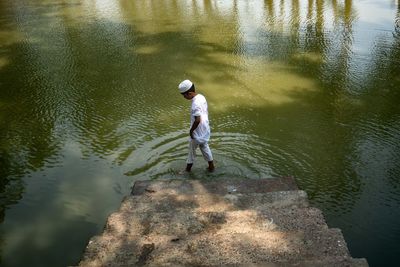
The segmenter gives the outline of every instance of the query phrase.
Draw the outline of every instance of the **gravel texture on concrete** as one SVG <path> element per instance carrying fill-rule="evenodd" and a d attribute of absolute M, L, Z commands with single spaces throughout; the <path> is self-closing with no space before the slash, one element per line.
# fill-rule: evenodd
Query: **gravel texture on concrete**
<path fill-rule="evenodd" d="M 154 181 L 137 181 L 132 190 L 132 194 L 124 199 L 119 210 L 109 216 L 103 233 L 92 238 L 87 246 L 79 266 L 329 266 L 368 266 L 366 259 L 352 259 L 340 229 L 329 229 L 320 210 L 309 206 L 306 193 L 298 189 L 293 179 L 289 177 L 252 180 L 248 179 L 238 180 L 223 179 L 211 181 L 177 179 Z"/>

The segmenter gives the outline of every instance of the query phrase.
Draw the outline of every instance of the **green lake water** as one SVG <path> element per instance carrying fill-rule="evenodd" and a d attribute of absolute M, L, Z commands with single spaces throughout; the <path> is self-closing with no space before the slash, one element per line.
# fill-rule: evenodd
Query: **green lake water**
<path fill-rule="evenodd" d="M 122 0 L 118 1 L 4 0 L 0 2 L 0 266 L 64 266 L 77 264 L 90 237 L 101 232 L 108 215 L 119 208 L 121 201 L 136 180 L 181 177 L 217 179 L 222 177 L 243 178 L 261 178 L 294 176 L 300 188 L 308 193 L 311 203 L 322 210 L 329 226 L 341 228 L 353 257 L 365 257 L 371 266 L 397 266 L 400 250 L 400 1 L 302 0 L 220 0 Z M 189 102 L 179 94 L 177 86 L 183 79 L 191 79 L 208 100 L 212 133 L 210 144 L 216 163 L 216 171 L 209 175 L 205 170 L 207 164 L 199 156 L 190 175 L 177 175 L 185 165 L 189 124 Z"/>

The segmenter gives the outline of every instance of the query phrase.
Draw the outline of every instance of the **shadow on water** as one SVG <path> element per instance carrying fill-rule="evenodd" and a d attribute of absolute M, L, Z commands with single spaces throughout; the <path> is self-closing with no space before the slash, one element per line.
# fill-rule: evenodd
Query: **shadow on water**
<path fill-rule="evenodd" d="M 48 6 L 43 6 L 34 12 L 28 22 L 19 22 L 24 31 L 42 37 L 37 39 L 17 38 L 0 46 L 0 165 L 1 221 L 3 221 L 6 209 L 19 202 L 25 191 L 25 180 L 33 172 L 63 164 L 62 146 L 71 139 L 78 143 L 85 160 L 95 155 L 105 159 L 109 157 L 129 175 L 140 175 L 146 171 L 154 172 L 167 167 L 156 160 L 159 155 L 151 154 L 151 148 L 156 147 L 167 162 L 171 154 L 183 160 L 185 148 L 182 144 L 186 110 L 175 90 L 177 81 L 189 77 L 201 84 L 210 81 L 219 88 L 226 87 L 226 81 L 245 90 L 255 90 L 232 73 L 243 71 L 244 67 L 236 62 L 228 63 L 216 58 L 215 54 L 246 56 L 271 62 L 285 62 L 285 71 L 313 80 L 318 90 L 284 92 L 290 101 L 277 104 L 266 101 L 254 106 L 240 102 L 241 106 L 231 105 L 218 112 L 213 130 L 216 134 L 216 154 L 233 158 L 237 152 L 228 147 L 230 139 L 235 141 L 230 144 L 251 142 L 251 138 L 263 137 L 247 148 L 249 155 L 255 147 L 267 139 L 280 162 L 273 160 L 273 153 L 267 155 L 275 173 L 295 175 L 300 187 L 307 191 L 312 201 L 328 214 L 328 223 L 333 216 L 350 214 L 358 207 L 372 178 L 371 172 L 381 178 L 379 185 L 391 188 L 391 204 L 398 202 L 399 147 L 397 143 L 399 132 L 399 112 L 393 112 L 398 104 L 400 83 L 399 74 L 400 43 L 398 17 L 393 34 L 393 42 L 388 46 L 384 39 L 375 47 L 373 61 L 361 78 L 352 76 L 353 42 L 353 22 L 356 16 L 352 8 L 352 1 L 345 1 L 343 6 L 332 0 L 333 11 L 337 13 L 334 31 L 324 31 L 323 1 L 310 1 L 306 26 L 302 29 L 296 1 L 292 1 L 293 20 L 290 31 L 280 33 L 273 30 L 257 29 L 255 34 L 260 41 L 247 40 L 239 37 L 240 29 L 232 25 L 235 35 L 227 45 L 201 39 L 192 32 L 202 32 L 208 25 L 150 33 L 135 26 L 135 22 L 121 23 L 110 20 L 93 20 L 83 24 L 71 24 L 67 13 L 61 16 L 48 13 Z M 70 242 L 85 246 L 87 237 L 93 234 L 93 225 L 78 218 L 76 222 L 67 223 L 58 227 L 57 231 L 64 232 L 75 230 L 85 235 L 84 240 Z M 256 128 L 241 136 L 230 133 L 239 127 L 223 123 L 229 115 L 235 117 L 239 124 L 250 121 Z M 60 239 L 56 232 L 44 250 L 30 248 L 20 265 L 31 262 L 33 256 L 42 255 Z M 265 1 L 264 12 L 268 15 L 265 23 L 271 29 L 277 27 L 275 1 Z M 356 251 L 355 256 L 368 257 L 372 250 L 350 240 L 349 247 Z M 33 22 L 32 16 L 47 17 L 47 21 L 57 18 L 54 31 L 41 21 L 28 25 Z M 63 264 L 77 261 L 82 249 L 64 259 Z M 211 102 L 225 101 L 223 97 L 213 98 L 212 91 L 207 92 Z M 221 16 L 208 5 L 209 16 Z M 371 256 L 372 264 L 378 264 L 381 259 L 377 256 Z M 262 97 L 265 84 L 256 94 Z M 9 25 L 7 30 L 12 34 L 14 25 Z M 373 172 L 372 166 L 377 167 L 382 172 Z M 349 226 L 344 233 L 355 231 Z M 373 156 L 382 155 L 384 162 Z M 232 166 L 238 161 L 225 161 Z M 379 193 L 370 199 L 379 200 Z M 345 227 L 347 222 L 335 221 Z M 239 20 L 235 15 L 226 19 Z M 176 5 L 178 14 L 184 12 Z M 56 11 L 61 6 L 51 5 Z M 127 7 L 125 16 L 130 17 Z M 366 230 L 358 237 L 367 235 Z M 398 220 L 390 219 L 393 224 Z"/>

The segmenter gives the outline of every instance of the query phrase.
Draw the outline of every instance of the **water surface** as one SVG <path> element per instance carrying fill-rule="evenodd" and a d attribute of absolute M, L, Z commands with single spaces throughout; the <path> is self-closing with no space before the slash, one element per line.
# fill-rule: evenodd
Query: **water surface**
<path fill-rule="evenodd" d="M 353 257 L 366 257 L 371 266 L 395 266 L 400 243 L 400 142 L 400 9 L 398 1 L 332 1 L 309 0 L 276 1 L 272 0 L 202 1 L 59 1 L 6 1 L 0 3 L 0 230 L 1 264 L 5 266 L 63 266 L 76 264 L 90 237 L 101 232 L 107 216 L 118 208 L 122 199 L 136 180 L 181 177 L 177 173 L 185 166 L 189 121 L 189 103 L 178 92 L 177 86 L 181 80 L 189 78 L 195 82 L 198 91 L 208 98 L 212 132 L 211 145 L 218 169 L 211 175 L 205 171 L 206 163 L 199 157 L 192 174 L 183 177 L 216 179 L 223 177 L 258 179 L 288 175 L 294 176 L 301 189 L 307 191 L 313 205 L 322 209 L 330 227 L 338 227 L 342 229 Z"/>

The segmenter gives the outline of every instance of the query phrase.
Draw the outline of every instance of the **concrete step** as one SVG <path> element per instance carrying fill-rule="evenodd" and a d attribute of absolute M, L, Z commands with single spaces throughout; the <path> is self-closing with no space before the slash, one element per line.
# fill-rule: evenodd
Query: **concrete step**
<path fill-rule="evenodd" d="M 305 257 L 310 255 L 301 250 L 310 247 L 314 247 L 304 251 L 316 251 L 322 249 L 331 255 L 340 248 L 345 252 L 337 255 L 348 256 L 346 244 L 339 230 L 328 230 L 321 212 L 314 208 L 301 208 L 293 207 L 284 209 L 271 209 L 262 211 L 250 210 L 243 210 L 220 212 L 194 212 L 189 210 L 154 212 L 144 212 L 140 210 L 129 210 L 129 212 L 116 212 L 110 216 L 102 236 L 95 237 L 89 243 L 86 253 L 89 258 L 100 259 L 102 251 L 107 251 L 110 257 L 110 251 L 115 251 L 115 257 L 124 257 L 127 251 L 117 252 L 122 248 L 131 248 L 132 257 L 137 258 L 144 246 L 151 244 L 160 251 L 169 254 L 168 251 L 180 243 L 181 249 L 196 247 L 201 247 L 209 253 L 214 248 L 231 246 L 235 251 L 244 250 L 239 248 L 247 248 L 246 254 L 253 251 L 261 256 L 264 250 L 284 249 L 282 253 L 276 255 L 276 259 L 290 253 Z M 176 258 L 185 257 L 192 258 L 189 254 L 182 254 Z M 163 255 L 151 254 L 161 259 Z M 267 259 L 258 258 L 257 262 Z M 226 251 L 227 255 L 233 251 Z M 236 262 L 227 262 L 228 265 Z M 168 264 L 159 262 L 156 264 Z M 217 258 L 218 262 L 222 258 Z"/>
<path fill-rule="evenodd" d="M 278 262 L 283 260 L 291 262 L 301 261 L 305 258 L 321 258 L 329 256 L 344 257 L 350 257 L 346 244 L 340 231 L 336 229 L 331 229 L 312 233 L 296 232 L 274 232 L 254 231 L 247 233 L 233 233 L 229 235 L 225 232 L 210 233 L 202 235 L 192 236 L 187 239 L 180 239 L 172 242 L 163 236 L 158 236 L 150 237 L 144 241 L 148 244 L 154 244 L 155 247 L 148 262 L 160 266 L 180 264 L 195 265 L 226 265 L 243 264 L 257 262 Z"/>
<path fill-rule="evenodd" d="M 331 257 L 327 256 L 329 257 L 325 257 L 314 259 L 308 259 L 300 261 L 290 262 L 279 262 L 275 264 L 267 263 L 265 265 L 259 264 L 253 266 L 261 266 L 276 267 L 280 266 L 291 267 L 306 267 L 304 266 L 311 267 L 367 267 L 369 266 L 366 259 L 362 258 L 340 257 Z M 252 266 L 254 265 L 250 265 L 250 267 Z"/>
<path fill-rule="evenodd" d="M 320 210 L 309 206 L 306 193 L 297 189 L 292 178 L 279 179 L 199 181 L 187 180 L 147 181 L 136 182 L 131 195 L 125 198 L 118 212 L 110 215 L 102 235 L 94 237 L 90 240 L 79 266 L 329 266 L 369 266 L 364 259 L 352 259 L 340 229 L 329 229 Z"/>
<path fill-rule="evenodd" d="M 165 226 L 169 226 L 168 231 L 171 231 L 171 225 L 186 225 L 187 229 L 183 227 L 179 226 L 180 233 L 193 233 L 202 229 L 211 222 L 218 222 L 218 217 L 229 219 L 236 213 L 235 219 L 238 224 L 240 218 L 250 221 L 256 221 L 262 224 L 282 230 L 318 228 L 327 228 L 322 214 L 318 209 L 312 208 L 307 209 L 308 203 L 305 192 L 301 191 L 287 191 L 285 192 L 272 192 L 264 194 L 253 193 L 247 194 L 230 194 L 225 196 L 213 195 L 179 195 L 177 196 L 169 194 L 164 195 L 147 193 L 139 196 L 130 196 L 125 198 L 121 205 L 119 211 L 109 216 L 107 223 L 108 228 L 115 228 L 118 232 L 127 231 L 133 229 L 147 234 L 148 230 L 138 230 L 141 229 L 150 229 L 149 226 L 158 224 L 158 230 Z"/>
<path fill-rule="evenodd" d="M 215 212 L 211 212 L 184 210 L 177 211 L 173 210 L 160 212 L 144 212 L 141 210 L 132 210 L 128 212 L 116 212 L 109 216 L 105 229 L 107 231 L 122 234 L 126 232 L 139 235 L 149 235 L 153 234 L 170 235 L 183 237 L 222 228 L 227 232 L 244 233 L 253 231 L 257 229 L 261 231 L 309 231 L 324 230 L 328 228 L 322 215 L 321 211 L 315 208 L 304 208 L 290 207 L 292 208 L 280 209 L 273 208 L 261 211 L 253 210 L 242 210 Z"/>
<path fill-rule="evenodd" d="M 273 208 L 282 208 L 295 207 L 300 208 L 309 206 L 307 195 L 305 191 L 297 190 L 295 191 L 280 191 L 264 193 L 248 193 L 228 194 L 224 196 L 224 201 L 228 202 L 236 208 L 234 209 L 248 209 L 263 210 Z"/>
<path fill-rule="evenodd" d="M 143 264 L 158 266 L 217 266 L 258 263 L 283 262 L 291 263 L 304 261 L 304 259 L 323 259 L 327 257 L 350 257 L 349 253 L 340 230 L 336 229 L 329 229 L 324 231 L 317 231 L 312 233 L 299 231 L 293 232 L 268 232 L 256 230 L 248 233 L 243 233 L 209 232 L 205 234 L 188 236 L 188 238 L 180 238 L 175 236 L 163 235 L 135 236 L 121 238 L 108 232 L 101 238 L 92 240 L 88 247 L 80 266 L 104 266 L 112 262 L 116 267 L 120 263 L 136 265 L 142 258 Z"/>
<path fill-rule="evenodd" d="M 217 195 L 213 194 L 178 194 L 171 192 L 146 193 L 141 195 L 129 196 L 124 199 L 119 210 L 123 212 L 139 211 L 144 212 L 168 212 L 172 210 L 178 211 L 181 210 L 191 210 L 209 212 L 250 209 L 257 210 L 264 210 L 272 208 L 279 208 L 294 207 L 303 208 L 309 206 L 307 195 L 304 191 L 284 191 L 264 193 L 254 193 Z"/>

